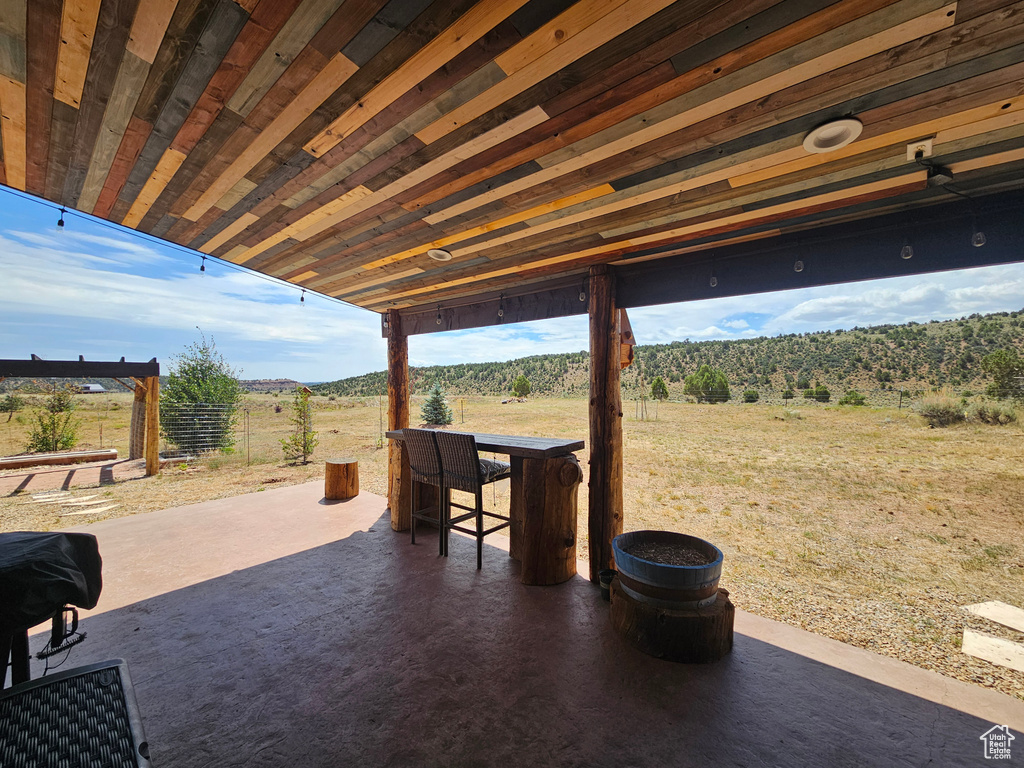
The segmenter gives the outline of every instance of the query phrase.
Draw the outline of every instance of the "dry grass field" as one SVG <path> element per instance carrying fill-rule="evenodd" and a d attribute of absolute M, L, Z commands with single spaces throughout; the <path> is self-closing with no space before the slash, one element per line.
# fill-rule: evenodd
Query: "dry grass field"
<path fill-rule="evenodd" d="M 840 407 L 802 403 L 793 409 L 762 405 L 662 403 L 656 420 L 636 421 L 632 402 L 625 404 L 625 528 L 660 528 L 688 532 L 711 540 L 726 553 L 723 581 L 738 607 L 1024 699 L 1024 674 L 966 657 L 958 650 L 964 625 L 1021 642 L 1024 636 L 966 615 L 961 606 L 995 599 L 1024 607 L 1024 445 L 1021 428 L 966 425 L 934 430 L 907 410 Z M 233 455 L 219 456 L 199 465 L 168 467 L 161 476 L 103 487 L 99 492 L 121 506 L 104 515 L 131 514 L 322 477 L 322 458 L 348 455 L 359 459 L 361 488 L 380 494 L 385 492 L 386 452 L 378 449 L 380 414 L 378 401 L 315 398 L 320 445 L 309 466 L 286 465 L 277 440 L 289 433 L 287 399 L 258 394 L 249 398 L 249 464 L 243 442 Z M 455 429 L 588 439 L 587 403 L 579 399 L 534 399 L 527 403 L 502 405 L 494 398 L 467 398 L 464 424 L 455 400 Z M 126 452 L 129 395 L 83 397 L 83 447 L 99 447 L 99 426 L 103 424 L 103 444 Z M 57 528 L 91 520 L 90 516 L 61 517 L 59 506 L 35 505 L 18 496 L 0 498 L 0 530 Z M 0 454 L 21 449 L 29 413 L 0 426 Z M 580 556 L 586 556 L 586 487 L 580 495 Z M 507 509 L 507 483 L 501 483 L 495 502 Z M 415 398 L 412 411 L 416 420 L 422 400 Z"/>

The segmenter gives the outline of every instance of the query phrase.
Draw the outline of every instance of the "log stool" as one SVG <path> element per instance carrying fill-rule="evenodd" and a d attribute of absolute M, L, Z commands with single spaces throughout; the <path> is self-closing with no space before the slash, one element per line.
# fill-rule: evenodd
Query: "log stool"
<path fill-rule="evenodd" d="M 611 621 L 615 630 L 638 649 L 652 656 L 676 662 L 695 663 L 715 662 L 729 653 L 732 647 L 735 610 L 725 589 L 718 589 L 716 601 L 707 606 L 681 609 L 664 608 L 636 599 L 622 588 L 616 576 L 610 586 Z"/>
<path fill-rule="evenodd" d="M 357 460 L 348 458 L 327 459 L 325 473 L 325 498 L 329 500 L 343 500 L 352 498 L 358 495 L 359 491 L 358 464 Z"/>

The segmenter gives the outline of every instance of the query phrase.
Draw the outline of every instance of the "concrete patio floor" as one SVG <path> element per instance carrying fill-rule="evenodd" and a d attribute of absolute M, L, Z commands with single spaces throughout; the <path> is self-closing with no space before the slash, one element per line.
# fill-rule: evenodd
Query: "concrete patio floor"
<path fill-rule="evenodd" d="M 348 502 L 324 502 L 322 483 L 317 482 L 82 526 L 99 538 L 105 584 L 100 603 L 81 623 L 89 638 L 73 650 L 66 667 L 123 657 L 130 667 L 155 766 L 187 766 L 956 766 L 987 765 L 979 736 L 995 723 L 1024 731 L 1024 702 L 739 611 L 734 652 L 716 665 L 688 666 L 654 660 L 629 647 L 612 631 L 598 590 L 582 577 L 555 587 L 524 587 L 517 580 L 517 566 L 499 547 L 485 546 L 483 572 L 476 572 L 472 541 L 455 538 L 447 561 L 436 556 L 436 535 L 428 529 L 413 547 L 407 534 L 391 532 L 384 499 L 365 493 Z M 30 639 L 34 653 L 47 638 L 41 632 Z M 33 677 L 42 672 L 42 663 L 33 661 Z"/>

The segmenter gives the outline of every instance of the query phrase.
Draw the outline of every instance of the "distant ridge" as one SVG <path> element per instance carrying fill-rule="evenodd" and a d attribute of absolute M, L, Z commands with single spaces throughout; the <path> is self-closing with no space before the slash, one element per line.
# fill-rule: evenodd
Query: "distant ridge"
<path fill-rule="evenodd" d="M 975 314 L 956 320 L 857 327 L 853 329 L 735 340 L 694 342 L 686 341 L 635 347 L 637 363 L 623 371 L 623 393 L 628 397 L 638 393 L 641 373 L 647 391 L 654 376 L 663 376 L 673 400 L 682 397 L 682 379 L 704 363 L 723 369 L 736 398 L 746 389 L 756 389 L 768 398 L 805 381 L 823 383 L 837 396 L 849 389 L 898 393 L 900 388 L 916 390 L 947 386 L 960 390 L 982 391 L 987 381 L 980 364 L 985 355 L 997 349 L 1024 350 L 1024 310 L 983 315 Z M 535 396 L 586 396 L 589 387 L 588 352 L 537 355 L 509 361 L 409 368 L 412 392 L 423 395 L 434 382 L 440 382 L 449 395 L 501 395 L 509 392 L 514 378 L 521 372 L 529 378 Z M 312 386 L 317 395 L 372 396 L 386 394 L 386 372 L 381 371 Z"/>
<path fill-rule="evenodd" d="M 240 380 L 239 383 L 245 391 L 254 393 L 292 392 L 296 386 L 301 386 L 303 383 L 290 379 L 260 379 L 256 380 Z"/>

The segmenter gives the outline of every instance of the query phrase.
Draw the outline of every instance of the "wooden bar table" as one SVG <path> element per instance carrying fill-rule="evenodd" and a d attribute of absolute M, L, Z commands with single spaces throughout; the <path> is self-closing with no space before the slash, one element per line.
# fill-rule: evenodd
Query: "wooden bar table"
<path fill-rule="evenodd" d="M 530 585 L 551 585 L 566 581 L 576 574 L 576 555 L 578 488 L 583 476 L 574 452 L 583 449 L 584 441 L 471 432 L 480 451 L 508 455 L 511 461 L 510 514 L 510 556 L 521 562 L 521 582 Z M 407 487 L 410 480 L 403 442 L 402 486 Z M 403 429 L 386 432 L 387 437 L 402 442 Z"/>

